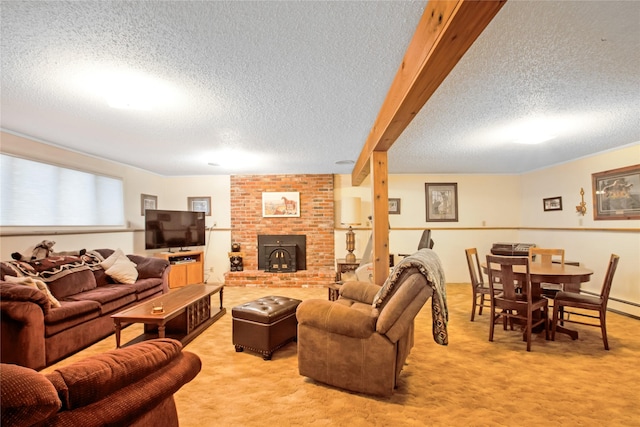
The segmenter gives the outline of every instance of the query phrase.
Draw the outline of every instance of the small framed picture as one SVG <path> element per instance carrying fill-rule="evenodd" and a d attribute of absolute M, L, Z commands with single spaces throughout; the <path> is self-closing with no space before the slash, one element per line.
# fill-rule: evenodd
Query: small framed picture
<path fill-rule="evenodd" d="M 562 210 L 562 198 L 559 196 L 556 197 L 546 198 L 543 199 L 543 205 L 544 211 L 557 211 Z"/>
<path fill-rule="evenodd" d="M 157 209 L 158 204 L 157 201 L 158 201 L 157 196 L 153 195 L 143 194 L 141 194 L 141 215 L 144 216 L 146 210 L 153 210 Z"/>
<path fill-rule="evenodd" d="M 195 212 L 204 212 L 206 216 L 211 216 L 211 197 L 188 197 L 188 210 Z"/>
<path fill-rule="evenodd" d="M 426 222 L 458 222 L 458 206 L 457 183 L 425 183 L 426 201 Z"/>
<path fill-rule="evenodd" d="M 391 214 L 400 214 L 401 212 L 401 199 L 399 198 L 389 198 L 388 201 L 388 213 Z"/>

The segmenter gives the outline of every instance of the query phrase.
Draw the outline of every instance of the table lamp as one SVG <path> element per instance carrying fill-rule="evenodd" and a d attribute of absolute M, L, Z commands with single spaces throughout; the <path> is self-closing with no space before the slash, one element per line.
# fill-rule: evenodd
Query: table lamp
<path fill-rule="evenodd" d="M 347 197 L 342 200 L 341 224 L 345 225 L 349 225 L 349 229 L 346 234 L 346 248 L 348 252 L 345 258 L 346 263 L 356 263 L 356 256 L 352 253 L 355 249 L 355 233 L 353 232 L 352 225 L 360 225 L 361 205 L 361 199 L 358 197 Z"/>

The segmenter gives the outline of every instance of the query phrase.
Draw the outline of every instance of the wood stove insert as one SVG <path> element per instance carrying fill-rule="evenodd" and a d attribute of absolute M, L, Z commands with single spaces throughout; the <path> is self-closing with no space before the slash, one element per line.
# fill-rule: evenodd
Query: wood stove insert
<path fill-rule="evenodd" d="M 259 269 L 269 272 L 294 272 L 298 270 L 306 270 L 306 235 L 258 235 L 258 263 Z"/>

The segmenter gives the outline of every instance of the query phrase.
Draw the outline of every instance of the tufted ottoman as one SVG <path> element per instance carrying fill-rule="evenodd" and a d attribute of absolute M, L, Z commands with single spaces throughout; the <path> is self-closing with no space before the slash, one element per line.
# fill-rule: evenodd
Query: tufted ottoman
<path fill-rule="evenodd" d="M 296 308 L 300 304 L 300 300 L 279 296 L 267 296 L 232 308 L 233 343 L 237 352 L 242 352 L 245 348 L 262 354 L 264 360 L 270 360 L 273 352 L 287 343 L 297 339 L 297 329 Z"/>

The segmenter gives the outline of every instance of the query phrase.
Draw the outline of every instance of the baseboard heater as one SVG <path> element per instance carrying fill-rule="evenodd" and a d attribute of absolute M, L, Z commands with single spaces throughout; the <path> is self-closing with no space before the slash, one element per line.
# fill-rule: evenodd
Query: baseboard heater
<path fill-rule="evenodd" d="M 620 311 L 615 309 L 607 308 L 607 311 L 633 318 L 640 321 L 640 316 L 638 316 Z M 640 304 L 633 302 L 620 299 L 613 297 L 609 297 L 609 300 L 629 305 L 636 307 L 640 307 Z M 599 297 L 600 295 L 599 293 L 591 292 L 592 291 L 581 290 L 581 294 L 582 293 Z"/>

